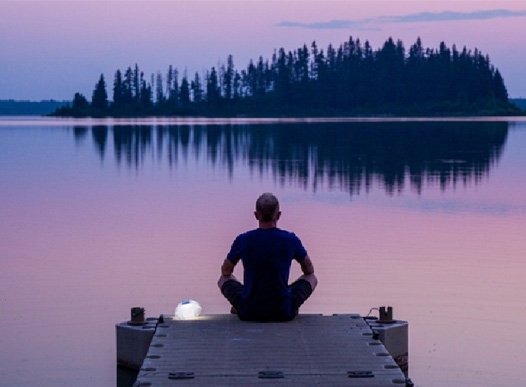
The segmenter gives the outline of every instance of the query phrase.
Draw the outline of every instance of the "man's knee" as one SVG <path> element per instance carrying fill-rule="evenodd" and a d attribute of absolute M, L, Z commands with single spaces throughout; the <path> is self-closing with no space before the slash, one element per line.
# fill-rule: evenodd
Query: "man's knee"
<path fill-rule="evenodd" d="M 313 274 L 306 274 L 308 275 L 303 275 L 298 278 L 298 280 L 304 280 L 308 282 L 310 284 L 312 291 L 314 291 L 318 283 L 317 277 Z"/>
<path fill-rule="evenodd" d="M 317 284 L 316 278 L 313 274 L 301 276 L 300 278 L 290 285 L 291 292 L 291 296 L 292 308 L 295 314 L 297 314 L 300 307 L 312 294 L 313 291 Z"/>
<path fill-rule="evenodd" d="M 239 282 L 235 276 L 234 275 L 224 276 L 226 275 L 222 275 L 219 277 L 218 284 L 217 282 L 219 289 L 222 289 L 223 285 L 228 281 L 232 280 L 238 282 Z"/>
<path fill-rule="evenodd" d="M 229 301 L 233 308 L 239 311 L 239 305 L 241 300 L 241 296 L 243 291 L 243 285 L 233 276 L 221 276 L 218 282 L 218 285 L 224 297 Z"/>

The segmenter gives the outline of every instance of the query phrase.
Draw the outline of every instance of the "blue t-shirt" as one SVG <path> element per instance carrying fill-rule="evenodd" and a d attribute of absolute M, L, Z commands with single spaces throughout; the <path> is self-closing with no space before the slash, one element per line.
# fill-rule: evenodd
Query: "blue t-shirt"
<path fill-rule="evenodd" d="M 298 237 L 293 233 L 277 228 L 263 229 L 259 228 L 239 235 L 234 241 L 226 259 L 235 265 L 241 258 L 244 268 L 244 284 L 240 307 L 238 311 L 240 318 L 254 320 L 286 320 L 295 317 L 291 307 L 291 297 L 288 285 L 291 263 L 293 259 L 299 262 L 303 261 L 307 255 L 306 251 Z"/>

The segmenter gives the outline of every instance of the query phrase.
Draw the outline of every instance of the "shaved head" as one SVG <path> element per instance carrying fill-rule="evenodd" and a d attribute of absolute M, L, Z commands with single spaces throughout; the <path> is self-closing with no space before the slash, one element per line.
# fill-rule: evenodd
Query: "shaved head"
<path fill-rule="evenodd" d="M 271 193 L 264 193 L 256 200 L 256 213 L 258 214 L 261 221 L 268 222 L 277 219 L 275 219 L 279 212 L 279 203 L 277 198 Z"/>

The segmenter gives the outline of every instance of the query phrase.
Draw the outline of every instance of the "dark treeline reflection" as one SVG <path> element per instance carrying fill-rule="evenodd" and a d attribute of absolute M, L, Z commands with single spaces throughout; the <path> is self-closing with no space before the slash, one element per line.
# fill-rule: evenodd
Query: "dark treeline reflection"
<path fill-rule="evenodd" d="M 281 184 L 291 183 L 299 185 L 307 190 L 316 190 L 323 184 L 329 189 L 342 189 L 354 195 L 371 188 L 374 183 L 379 184 L 390 194 L 400 191 L 408 185 L 419 193 L 425 185 L 437 185 L 442 189 L 452 188 L 459 184 L 478 183 L 499 159 L 507 137 L 508 124 L 504 122 L 350 122 L 344 123 L 313 123 L 238 125 L 120 126 L 91 126 L 92 139 L 101 158 L 105 158 L 108 147 L 112 144 L 116 162 L 138 170 L 147 156 L 159 163 L 167 162 L 172 168 L 189 157 L 208 163 L 210 167 L 221 166 L 233 177 L 235 167 L 248 167 L 252 173 L 262 176 L 269 174 Z M 77 142 L 86 136 L 86 128 L 76 127 L 74 131 Z"/>

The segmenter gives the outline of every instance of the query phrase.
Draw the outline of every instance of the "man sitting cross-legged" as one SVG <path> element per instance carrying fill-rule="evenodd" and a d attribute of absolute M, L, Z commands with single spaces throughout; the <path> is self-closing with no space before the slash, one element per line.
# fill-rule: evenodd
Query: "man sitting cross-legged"
<path fill-rule="evenodd" d="M 255 215 L 259 225 L 257 229 L 241 234 L 235 239 L 229 252 L 221 267 L 221 275 L 218 285 L 222 293 L 229 301 L 242 320 L 266 321 L 285 321 L 292 320 L 298 313 L 298 309 L 312 293 L 317 284 L 317 280 L 312 262 L 298 237 L 293 233 L 277 228 L 277 223 L 281 215 L 277 198 L 272 193 L 264 193 L 257 199 Z M 303 275 L 290 285 L 288 283 L 292 260 L 296 260 L 300 265 Z M 244 269 L 243 284 L 237 280 L 233 274 L 234 268 L 241 259 Z"/>

